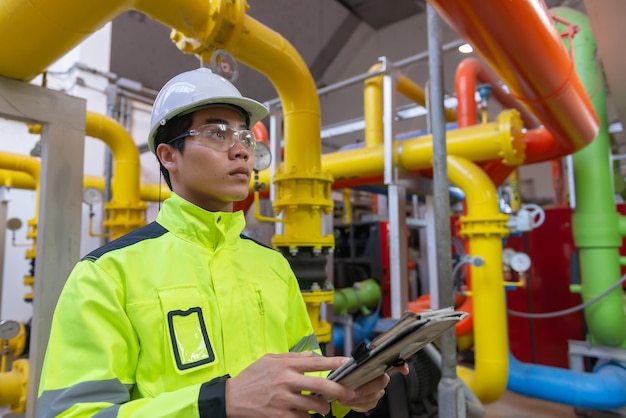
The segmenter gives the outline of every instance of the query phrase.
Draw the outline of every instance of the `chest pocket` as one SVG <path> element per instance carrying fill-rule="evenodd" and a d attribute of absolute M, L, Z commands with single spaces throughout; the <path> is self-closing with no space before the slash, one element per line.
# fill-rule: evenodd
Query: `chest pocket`
<path fill-rule="evenodd" d="M 179 373 L 184 373 L 197 370 L 203 366 L 216 363 L 216 357 L 211 341 L 210 323 L 205 318 L 208 313 L 208 304 L 205 296 L 200 293 L 195 287 L 177 287 L 173 288 L 158 289 L 158 292 L 164 316 L 167 320 L 165 334 L 169 342 L 171 356 L 175 370 Z"/>

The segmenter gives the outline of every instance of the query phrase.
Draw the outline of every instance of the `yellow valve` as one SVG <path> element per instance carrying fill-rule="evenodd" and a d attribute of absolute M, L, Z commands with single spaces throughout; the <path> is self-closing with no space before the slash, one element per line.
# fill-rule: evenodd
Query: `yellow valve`
<path fill-rule="evenodd" d="M 147 208 L 147 203 L 141 201 L 134 203 L 119 203 L 111 201 L 104 204 L 107 215 L 107 219 L 103 223 L 104 228 L 110 232 L 110 238 L 115 239 L 146 224 L 145 217 L 145 212 Z"/>
<path fill-rule="evenodd" d="M 27 121 L 26 125 L 30 134 L 41 134 L 42 132 L 42 126 L 41 124 L 33 123 L 28 123 Z"/>
<path fill-rule="evenodd" d="M 35 281 L 34 277 L 29 275 L 25 275 L 23 279 L 23 284 L 31 289 L 30 290 L 29 292 L 25 293 L 24 298 L 25 302 L 32 302 L 34 297 L 34 281 Z"/>
<path fill-rule="evenodd" d="M 311 323 L 312 323 L 315 334 L 319 343 L 327 343 L 331 341 L 332 337 L 332 329 L 330 324 L 326 321 L 320 320 L 320 314 L 322 301 L 328 304 L 332 304 L 334 299 L 334 290 L 327 291 L 317 290 L 309 292 L 302 292 L 303 298 L 305 302 Z"/>
<path fill-rule="evenodd" d="M 8 405 L 13 413 L 20 414 L 24 412 L 26 404 L 29 365 L 28 360 L 24 359 L 14 360 L 11 372 L 0 373 L 0 407 Z"/>

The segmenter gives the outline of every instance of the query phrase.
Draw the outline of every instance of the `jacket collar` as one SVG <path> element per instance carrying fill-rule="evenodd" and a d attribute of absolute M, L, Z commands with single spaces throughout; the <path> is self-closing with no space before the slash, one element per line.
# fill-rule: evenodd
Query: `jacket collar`
<path fill-rule="evenodd" d="M 245 219 L 242 211 L 232 212 L 213 212 L 207 211 L 193 204 L 172 192 L 170 197 L 164 201 L 156 220 L 160 224 L 173 234 L 186 241 L 195 242 L 209 248 L 215 249 L 233 242 L 238 239 L 245 226 Z"/>

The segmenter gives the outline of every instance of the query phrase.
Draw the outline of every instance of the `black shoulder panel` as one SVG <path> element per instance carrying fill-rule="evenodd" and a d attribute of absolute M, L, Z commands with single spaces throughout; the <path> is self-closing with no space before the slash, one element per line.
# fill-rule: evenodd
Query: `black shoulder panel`
<path fill-rule="evenodd" d="M 277 250 L 264 244 L 255 240 L 255 239 L 249 237 L 243 234 L 240 234 L 240 238 L 248 240 L 253 242 L 263 247 L 276 251 Z"/>
<path fill-rule="evenodd" d="M 95 261 L 103 255 L 111 251 L 127 247 L 147 239 L 157 238 L 168 232 L 164 227 L 156 222 L 153 222 L 149 224 L 122 236 L 115 240 L 110 242 L 86 255 L 82 260 L 86 260 Z"/>

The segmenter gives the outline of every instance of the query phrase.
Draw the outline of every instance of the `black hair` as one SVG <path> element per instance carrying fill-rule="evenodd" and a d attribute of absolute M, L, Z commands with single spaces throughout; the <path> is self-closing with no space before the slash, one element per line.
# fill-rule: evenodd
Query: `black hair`
<path fill-rule="evenodd" d="M 193 113 L 189 113 L 176 116 L 171 119 L 164 125 L 159 126 L 155 134 L 154 143 L 155 152 L 159 144 L 166 143 L 187 130 L 191 127 L 193 119 Z M 168 187 L 172 190 L 172 187 L 169 172 L 163 165 L 157 156 L 157 160 L 159 164 L 161 173 Z M 184 152 L 185 142 L 185 138 L 181 138 L 169 144 L 182 154 Z"/>

